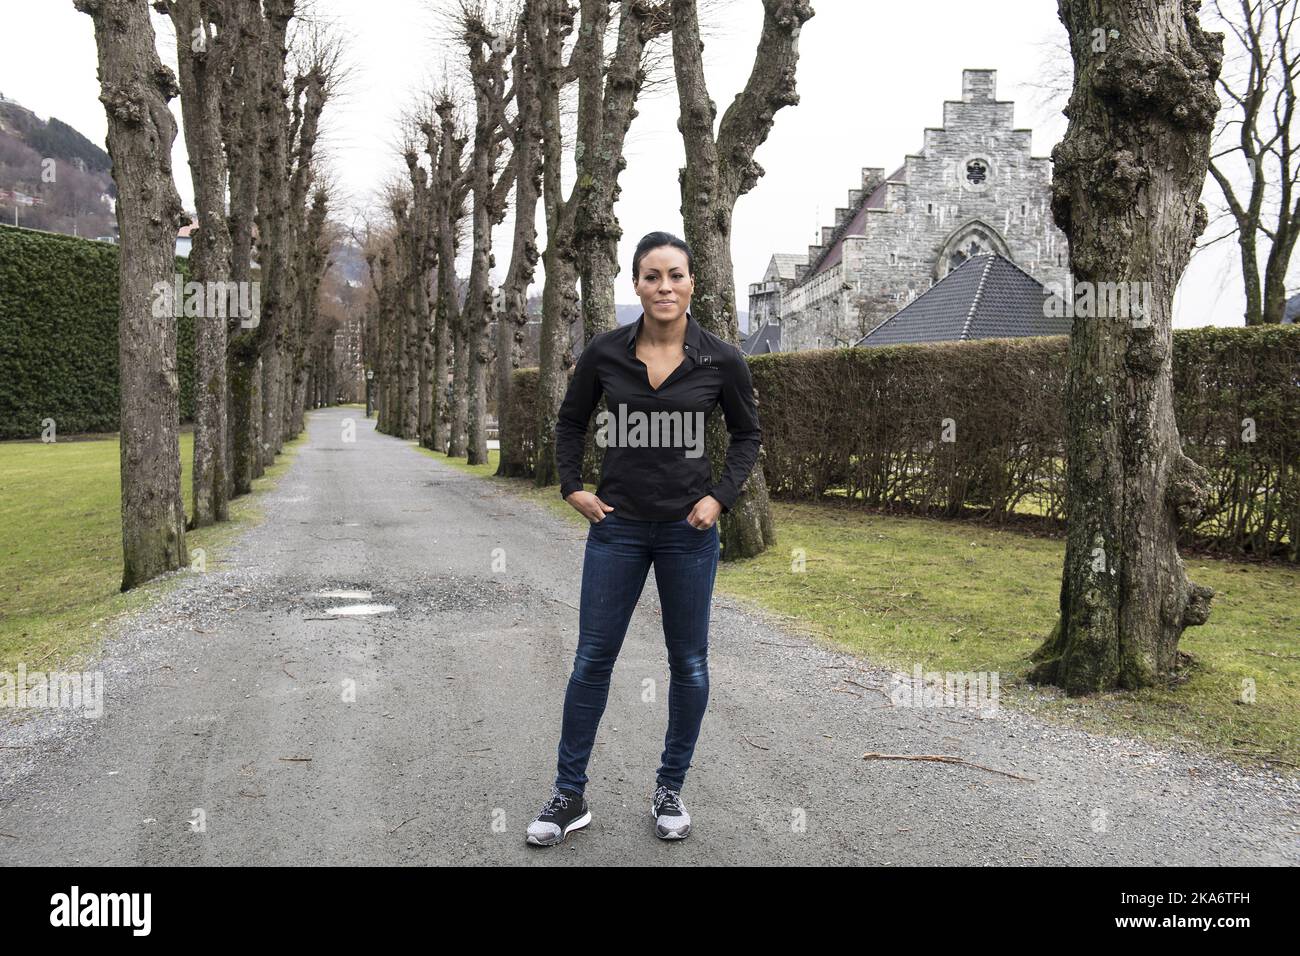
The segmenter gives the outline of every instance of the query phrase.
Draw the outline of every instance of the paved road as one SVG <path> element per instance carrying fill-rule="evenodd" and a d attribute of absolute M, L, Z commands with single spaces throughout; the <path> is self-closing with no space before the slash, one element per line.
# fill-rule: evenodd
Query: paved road
<path fill-rule="evenodd" d="M 683 796 L 696 824 L 690 840 L 668 844 L 655 839 L 647 807 L 666 727 L 667 669 L 654 584 L 648 581 L 618 665 L 589 773 L 593 823 L 556 848 L 526 847 L 522 835 L 550 789 L 564 691 L 575 648 L 585 530 L 377 433 L 354 409 L 330 409 L 309 416 L 309 440 L 266 503 L 267 521 L 242 536 L 224 568 L 191 575 L 162 603 L 128 621 L 104 651 L 105 711 L 97 721 L 51 710 L 0 730 L 0 860 L 6 864 L 771 863 L 897 865 L 901 864 L 1300 864 L 1298 786 L 1189 756 L 1047 726 L 1004 708 L 993 717 L 887 706 L 887 675 L 861 660 L 825 651 L 717 595 L 711 631 L 711 701 Z M 328 589 L 362 589 L 397 610 L 380 616 L 331 621 L 325 611 L 350 602 L 312 596 Z M 863 761 L 864 751 L 953 754 L 1033 781 L 950 764 Z M 357 418 L 356 442 L 342 441 L 347 418 Z M 654 701 L 642 700 L 645 679 L 655 681 Z"/>

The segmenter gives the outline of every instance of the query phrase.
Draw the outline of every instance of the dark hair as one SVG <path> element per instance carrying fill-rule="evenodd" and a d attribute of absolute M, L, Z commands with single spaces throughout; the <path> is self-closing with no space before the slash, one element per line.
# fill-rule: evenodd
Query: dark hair
<path fill-rule="evenodd" d="M 641 260 L 646 253 L 654 249 L 666 246 L 670 246 L 679 249 L 684 252 L 687 260 L 687 268 L 688 274 L 693 276 L 693 256 L 687 243 L 682 239 L 670 233 L 662 231 L 656 231 L 645 235 L 639 242 L 634 253 L 633 264 L 633 273 L 634 281 L 639 280 L 639 265 Z"/>

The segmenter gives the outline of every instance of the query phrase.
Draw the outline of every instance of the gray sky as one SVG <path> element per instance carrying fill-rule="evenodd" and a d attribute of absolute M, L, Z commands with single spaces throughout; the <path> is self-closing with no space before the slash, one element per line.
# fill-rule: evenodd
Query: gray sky
<path fill-rule="evenodd" d="M 738 204 L 734 220 L 733 253 L 740 308 L 747 308 L 747 284 L 759 279 L 772 252 L 804 252 L 859 180 L 864 165 L 892 169 L 921 147 L 924 127 L 941 125 L 943 100 L 960 98 L 962 68 L 996 68 L 999 98 L 1017 101 L 1017 125 L 1034 128 L 1034 155 L 1047 155 L 1064 131 L 1064 118 L 1035 106 L 1031 84 L 1040 76 L 1047 48 L 1064 37 L 1053 0 L 1000 0 L 992 5 L 959 0 L 919 0 L 900 4 L 866 0 L 814 0 L 815 14 L 801 34 L 798 85 L 801 104 L 778 112 L 772 134 L 755 156 L 767 173 Z M 324 143 L 330 169 L 346 200 L 345 221 L 373 202 L 382 183 L 401 169 L 395 146 L 398 117 L 445 67 L 460 68 L 455 52 L 440 44 L 431 0 L 314 0 L 319 15 L 334 22 L 345 39 L 351 74 L 345 93 L 328 109 Z M 98 96 L 92 23 L 67 0 L 2 0 L 6 39 L 0 62 L 0 92 L 44 116 L 56 115 L 102 145 L 107 127 Z M 682 234 L 677 173 L 683 161 L 674 88 L 667 73 L 659 91 L 642 102 L 629 134 L 617 213 L 623 230 L 616 300 L 632 303 L 630 256 L 639 237 L 658 228 Z M 758 0 L 723 0 L 705 15 L 706 69 L 711 94 L 723 113 L 748 76 L 763 14 Z M 1235 244 L 1227 240 L 1196 257 L 1175 300 L 1177 326 L 1240 324 L 1243 304 Z M 177 136 L 177 187 L 188 205 L 193 198 L 182 138 Z M 498 274 L 509 264 L 510 217 L 495 234 Z M 157 18 L 165 62 L 176 62 L 170 30 Z M 1212 183 L 1206 199 L 1220 200 Z"/>

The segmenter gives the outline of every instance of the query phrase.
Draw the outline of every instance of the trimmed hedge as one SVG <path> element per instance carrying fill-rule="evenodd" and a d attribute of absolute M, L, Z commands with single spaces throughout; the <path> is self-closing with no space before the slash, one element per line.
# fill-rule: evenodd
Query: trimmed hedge
<path fill-rule="evenodd" d="M 12 227 L 0 227 L 0 439 L 36 438 L 41 435 L 43 418 L 54 418 L 58 434 L 117 431 L 119 415 L 118 342 L 118 247 L 112 244 Z M 194 318 L 180 318 L 178 329 L 178 373 L 182 420 L 192 420 L 194 403 Z M 188 275 L 188 259 L 177 257 L 177 272 Z"/>
<path fill-rule="evenodd" d="M 1059 525 L 1065 512 L 1064 428 L 1067 337 L 1054 337 L 776 353 L 749 358 L 763 425 L 763 471 L 772 496 L 810 500 L 832 495 L 872 507 L 951 517 L 973 514 L 998 523 L 1013 519 Z M 1205 516 L 1184 534 L 1183 544 L 1243 556 L 1265 556 L 1296 561 L 1300 529 L 1300 327 L 1178 329 L 1174 334 L 1174 381 L 1176 413 L 1185 452 L 1211 472 L 1212 497 Z M 516 372 L 511 411 L 531 421 L 537 370 Z M 1247 440 L 1246 418 L 1253 421 L 1253 441 Z"/>

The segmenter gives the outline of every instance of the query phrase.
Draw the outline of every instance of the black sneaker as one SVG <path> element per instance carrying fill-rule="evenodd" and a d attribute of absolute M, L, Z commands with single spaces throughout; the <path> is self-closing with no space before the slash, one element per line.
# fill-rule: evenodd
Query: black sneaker
<path fill-rule="evenodd" d="M 656 821 L 655 834 L 662 839 L 669 840 L 686 838 L 690 831 L 691 825 L 690 817 L 681 801 L 680 792 L 660 784 L 655 791 L 652 801 L 651 815 Z"/>
<path fill-rule="evenodd" d="M 536 820 L 528 826 L 526 843 L 543 846 L 561 843 L 570 831 L 583 827 L 590 823 L 591 816 L 585 796 L 569 790 L 564 790 L 553 786 L 551 795 Z"/>

